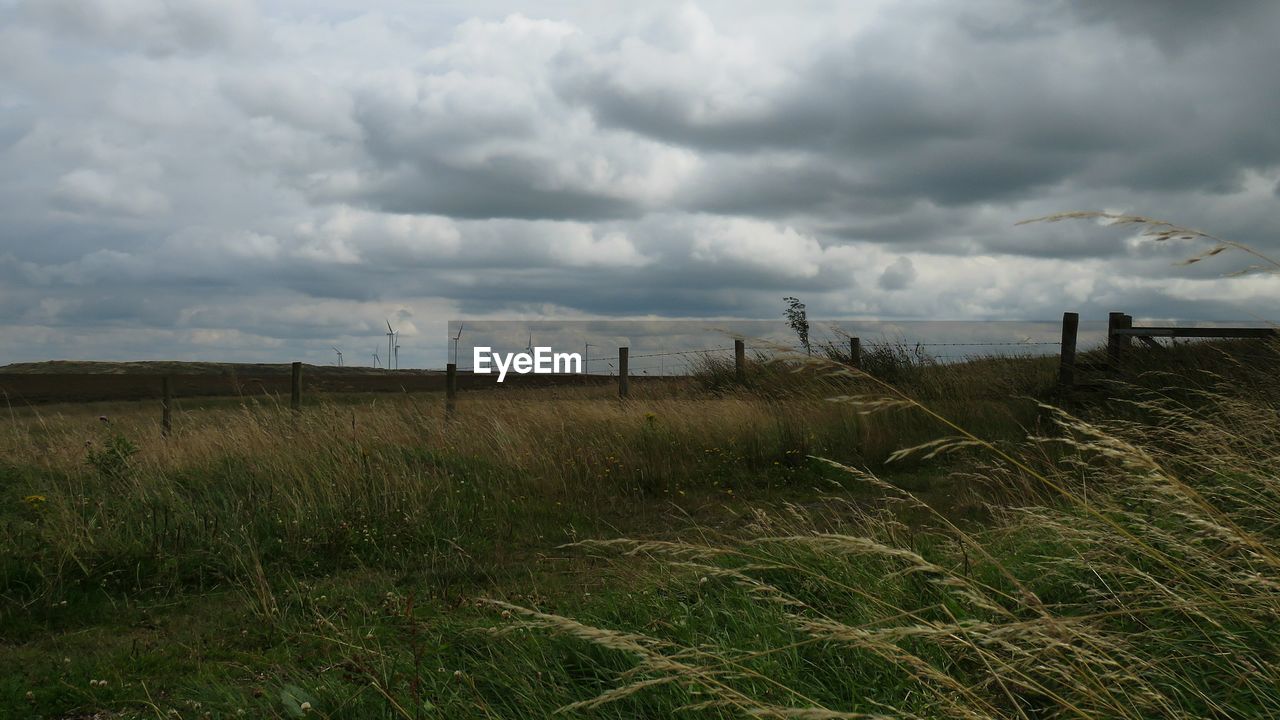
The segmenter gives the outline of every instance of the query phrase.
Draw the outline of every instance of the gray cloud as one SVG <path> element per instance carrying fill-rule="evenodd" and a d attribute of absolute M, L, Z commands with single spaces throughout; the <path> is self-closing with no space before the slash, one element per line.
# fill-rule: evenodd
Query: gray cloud
<path fill-rule="evenodd" d="M 1110 24 L 1129 35 L 1150 38 L 1166 51 L 1175 54 L 1189 47 L 1221 41 L 1224 35 L 1249 35 L 1250 26 L 1257 21 L 1273 20 L 1274 4 L 1264 0 L 1222 0 L 1212 3 L 1205 3 L 1194 0 L 1126 0 L 1122 2 L 1112 2 L 1108 0 L 1083 0 L 1071 4 L 1071 8 L 1083 21 Z"/>
<path fill-rule="evenodd" d="M 1209 24 L 1235 26 L 1230 54 L 1217 45 L 1172 57 L 1128 38 L 1129 20 L 1160 13 L 1159 3 L 1107 3 L 1106 7 L 1146 6 L 1143 11 L 1087 12 L 1087 24 L 1063 27 L 1057 32 L 991 33 L 989 25 L 1038 14 L 1011 3 L 992 3 L 992 20 L 965 15 L 963 24 L 943 12 L 889 14 L 856 37 L 826 38 L 797 66 L 759 56 L 746 61 L 730 52 L 740 40 L 721 35 L 705 21 L 676 44 L 628 35 L 574 50 L 557 64 L 560 91 L 591 111 L 600 122 L 701 150 L 747 154 L 791 148 L 823 157 L 808 164 L 812 176 L 839 174 L 863 181 L 845 191 L 922 198 L 945 204 L 1006 200 L 1035 194 L 1071 180 L 1129 190 L 1141 188 L 1229 190 L 1244 168 L 1273 168 L 1280 155 L 1270 119 L 1280 108 L 1274 82 L 1255 71 L 1280 63 L 1280 48 L 1259 29 L 1280 26 L 1280 8 L 1252 2 L 1215 6 L 1214 12 L 1255 22 L 1251 32 L 1224 21 Z M 665 76 L 633 69 L 643 61 L 658 67 L 688 67 L 688 77 L 668 83 Z M 1210 35 L 1193 14 L 1180 4 L 1181 21 Z M 717 83 L 746 85 L 755 92 L 727 93 Z M 723 61 L 714 55 L 721 46 L 732 59 Z M 1054 19 L 1067 23 L 1073 14 L 1060 12 Z"/>
<path fill-rule="evenodd" d="M 896 260 L 881 273 L 878 283 L 879 287 L 888 290 L 901 290 L 910 287 L 916 278 L 916 274 L 914 266 L 909 258 L 901 257 Z"/>
<path fill-rule="evenodd" d="M 160 57 L 187 52 L 200 53 L 233 47 L 247 40 L 255 32 L 257 19 L 253 7 L 245 0 L 189 0 L 180 4 L 158 0 L 40 0 L 23 4 L 19 12 L 50 32 L 67 35 L 114 50 L 129 52 L 136 51 Z"/>
<path fill-rule="evenodd" d="M 1013 227 L 1018 220 L 1067 209 L 1105 209 L 1167 217 L 1280 254 L 1280 86 L 1267 68 L 1280 66 L 1280 6 L 1263 2 L 1161 2 L 844 4 L 661 3 L 627 14 L 565 1 L 539 17 L 500 2 L 448 7 L 397 2 L 353 10 L 338 3 L 54 0 L 0 6 L 0 361 L 58 356 L 197 357 L 330 360 L 330 343 L 358 345 L 388 317 L 399 318 L 422 364 L 442 362 L 444 321 L 451 316 L 777 316 L 782 295 L 799 295 L 818 316 L 1044 319 L 1070 308 L 1101 317 L 1108 310 L 1180 318 L 1276 317 L 1280 283 L 1271 277 L 1222 279 L 1247 260 L 1228 254 L 1188 268 L 1174 265 L 1197 248 L 1136 242 L 1130 234 L 1085 223 Z"/>

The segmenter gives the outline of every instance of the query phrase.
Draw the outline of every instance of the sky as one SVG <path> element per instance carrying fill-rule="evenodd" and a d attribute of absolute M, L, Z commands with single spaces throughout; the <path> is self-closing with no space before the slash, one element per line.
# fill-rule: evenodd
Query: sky
<path fill-rule="evenodd" d="M 446 321 L 462 319 L 781 318 L 784 296 L 799 296 L 812 317 L 929 320 L 1050 320 L 1069 310 L 1096 321 L 1114 309 L 1152 320 L 1280 320 L 1280 278 L 1263 272 L 1232 278 L 1250 259 L 1231 252 L 1188 266 L 1177 262 L 1206 248 L 1191 242 L 1156 243 L 1088 221 L 1018 226 L 1017 221 L 1062 211 L 1093 210 L 1153 216 L 1280 253 L 1280 2 L 1174 0 L 811 2 L 341 2 L 337 0 L 0 0 L 0 363 L 50 359 L 175 359 L 334 362 L 334 344 L 359 359 L 381 346 L 388 318 L 402 333 L 402 366 L 440 366 L 446 361 Z"/>

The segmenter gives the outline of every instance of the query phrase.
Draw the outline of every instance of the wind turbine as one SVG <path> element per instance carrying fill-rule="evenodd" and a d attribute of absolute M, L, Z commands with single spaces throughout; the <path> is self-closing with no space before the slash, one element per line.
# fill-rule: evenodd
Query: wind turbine
<path fill-rule="evenodd" d="M 375 362 L 374 368 L 379 368 L 381 367 L 380 363 L 380 359 L 378 354 L 376 350 L 371 354 Z"/>
<path fill-rule="evenodd" d="M 394 368 L 398 370 L 399 369 L 398 358 L 398 351 L 400 347 L 398 340 L 398 331 L 394 335 L 394 342 L 395 342 L 393 350 Z"/>
<path fill-rule="evenodd" d="M 338 366 L 343 368 L 343 353 L 339 348 L 335 346 L 331 346 L 337 355 L 338 361 Z"/>
<path fill-rule="evenodd" d="M 530 331 L 529 335 L 528 344 L 526 350 L 529 355 L 533 355 L 534 349 L 532 343 L 532 335 Z"/>
<path fill-rule="evenodd" d="M 394 354 L 394 344 L 395 332 L 392 328 L 388 319 L 386 322 L 388 329 L 387 335 L 388 341 L 388 356 L 389 368 Z"/>
<path fill-rule="evenodd" d="M 456 368 L 457 360 L 458 346 L 464 323 L 460 323 L 457 334 L 452 338 L 453 344 L 453 363 Z"/>

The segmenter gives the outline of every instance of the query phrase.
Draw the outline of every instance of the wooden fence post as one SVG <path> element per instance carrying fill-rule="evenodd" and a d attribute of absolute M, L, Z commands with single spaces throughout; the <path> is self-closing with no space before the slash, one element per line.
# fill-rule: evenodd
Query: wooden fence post
<path fill-rule="evenodd" d="M 1075 359 L 1077 343 L 1079 314 L 1072 312 L 1064 312 L 1062 324 L 1059 377 L 1059 387 L 1069 388 L 1074 385 L 1075 369 Z"/>
<path fill-rule="evenodd" d="M 851 336 L 849 339 L 850 351 L 850 365 L 856 369 L 861 369 L 861 351 L 860 338 Z"/>
<path fill-rule="evenodd" d="M 628 374 L 629 366 L 629 347 L 619 347 L 618 351 L 619 367 L 618 365 L 619 379 L 618 389 L 620 398 L 625 399 L 628 397 L 629 389 L 629 378 Z"/>
<path fill-rule="evenodd" d="M 1133 336 L 1124 335 L 1120 337 L 1120 345 L 1122 354 L 1128 355 L 1133 346 L 1134 340 Z M 1121 328 L 1130 330 L 1133 326 L 1133 316 L 1126 314 L 1123 316 Z"/>
<path fill-rule="evenodd" d="M 738 383 L 745 384 L 746 377 L 745 364 L 745 342 L 741 339 L 734 340 L 734 352 L 735 374 Z"/>
<path fill-rule="evenodd" d="M 293 412 L 298 413 L 301 411 L 302 380 L 302 362 L 293 362 L 291 368 L 291 408 Z"/>
<path fill-rule="evenodd" d="M 456 379 L 457 367 L 456 363 L 448 363 L 446 371 L 446 414 L 451 416 L 455 409 L 457 389 Z"/>
<path fill-rule="evenodd" d="M 1120 357 L 1120 347 L 1118 342 L 1119 338 L 1114 333 L 1121 323 L 1124 313 L 1120 312 L 1110 312 L 1108 316 L 1107 335 L 1107 347 L 1108 367 L 1113 370 L 1118 368 Z"/>
<path fill-rule="evenodd" d="M 1121 366 L 1124 347 L 1128 346 L 1128 337 L 1119 335 L 1114 331 L 1132 327 L 1132 317 L 1122 312 L 1110 312 L 1108 318 L 1108 362 L 1111 370 L 1118 370 Z"/>
<path fill-rule="evenodd" d="M 172 384 L 170 376 L 166 375 L 162 377 L 162 436 L 169 437 L 172 431 L 171 413 L 172 397 Z"/>

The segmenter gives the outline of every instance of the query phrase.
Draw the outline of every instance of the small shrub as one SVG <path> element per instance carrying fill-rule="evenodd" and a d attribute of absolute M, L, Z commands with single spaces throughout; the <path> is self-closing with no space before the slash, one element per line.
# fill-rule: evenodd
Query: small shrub
<path fill-rule="evenodd" d="M 139 450 L 136 444 L 122 435 L 114 435 L 105 441 L 101 448 L 89 447 L 86 453 L 86 463 L 96 471 L 100 477 L 111 480 L 123 478 L 129 471 L 132 464 L 132 458 Z"/>

